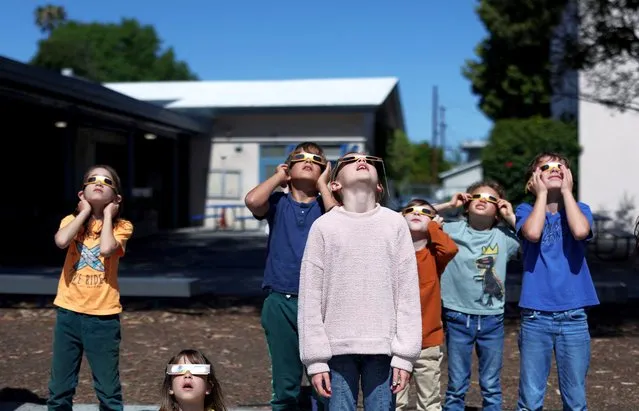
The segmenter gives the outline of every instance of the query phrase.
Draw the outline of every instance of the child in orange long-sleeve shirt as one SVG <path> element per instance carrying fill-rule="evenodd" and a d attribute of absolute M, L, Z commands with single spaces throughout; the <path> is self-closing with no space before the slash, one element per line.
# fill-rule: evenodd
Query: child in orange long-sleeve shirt
<path fill-rule="evenodd" d="M 402 213 L 406 220 L 410 230 L 417 258 L 422 316 L 422 351 L 413 371 L 413 380 L 417 390 L 417 410 L 422 411 L 441 410 L 440 383 L 440 368 L 443 355 L 441 348 L 444 339 L 444 335 L 441 317 L 441 304 L 440 277 L 449 261 L 456 255 L 458 248 L 451 238 L 442 229 L 442 219 L 429 202 L 421 199 L 413 199 L 402 209 Z M 396 411 L 403 410 L 407 408 L 409 385 L 397 395 L 396 404 Z"/>

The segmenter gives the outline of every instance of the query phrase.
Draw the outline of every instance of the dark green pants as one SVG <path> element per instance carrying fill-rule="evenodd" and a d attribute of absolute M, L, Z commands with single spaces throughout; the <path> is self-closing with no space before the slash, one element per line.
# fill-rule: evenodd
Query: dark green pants
<path fill-rule="evenodd" d="M 265 333 L 272 365 L 272 410 L 299 410 L 299 398 L 304 367 L 300 359 L 297 322 L 298 304 L 298 296 L 281 294 L 276 292 L 271 292 L 264 302 L 262 311 L 261 320 Z"/>
<path fill-rule="evenodd" d="M 72 411 L 73 398 L 77 386 L 82 357 L 85 352 L 92 373 L 94 386 L 100 405 L 100 411 L 123 411 L 123 404 L 119 374 L 119 348 L 121 339 L 119 315 L 98 316 L 82 314 L 64 309 L 58 307 L 54 332 L 52 365 L 49 386 L 49 397 L 47 404 L 49 411 Z"/>

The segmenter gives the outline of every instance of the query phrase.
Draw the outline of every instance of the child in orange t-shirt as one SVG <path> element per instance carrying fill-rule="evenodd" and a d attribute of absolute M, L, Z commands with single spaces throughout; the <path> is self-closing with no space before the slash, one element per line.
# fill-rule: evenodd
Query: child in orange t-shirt
<path fill-rule="evenodd" d="M 440 277 L 446 266 L 454 257 L 457 253 L 458 249 L 455 243 L 442 229 L 442 217 L 438 216 L 433 206 L 425 200 L 419 199 L 413 199 L 401 210 L 409 226 L 416 254 L 418 270 L 422 316 L 422 349 L 419 360 L 415 363 L 413 371 L 413 380 L 417 390 L 417 410 L 422 411 L 441 410 L 440 381 L 440 368 L 443 355 L 441 349 L 444 339 L 444 335 L 441 317 L 441 300 Z M 409 385 L 398 394 L 396 400 L 396 411 L 403 410 L 407 408 Z"/>
<path fill-rule="evenodd" d="M 58 306 L 53 341 L 53 354 L 49 387 L 48 410 L 71 411 L 83 353 L 85 353 L 92 372 L 96 392 L 102 411 L 121 411 L 123 407 L 119 370 L 120 322 L 119 314 L 122 310 L 117 277 L 119 258 L 123 256 L 127 241 L 132 235 L 133 227 L 130 222 L 119 217 L 122 199 L 120 178 L 110 166 L 94 166 L 89 169 L 84 177 L 82 190 L 77 194 L 80 200 L 76 211 L 63 219 L 55 236 L 55 243 L 60 249 L 68 248 L 54 304 Z"/>

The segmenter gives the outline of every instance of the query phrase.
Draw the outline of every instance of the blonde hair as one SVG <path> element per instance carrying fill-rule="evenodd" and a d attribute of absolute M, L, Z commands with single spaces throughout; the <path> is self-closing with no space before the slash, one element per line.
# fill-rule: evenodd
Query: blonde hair
<path fill-rule="evenodd" d="M 382 175 L 386 178 L 385 169 L 382 161 L 381 167 L 375 166 L 378 176 L 378 180 L 376 184 L 381 186 L 382 190 L 380 191 L 376 191 L 376 200 L 379 204 L 383 198 L 385 191 L 385 185 L 381 182 L 380 175 L 380 170 Z M 339 163 L 343 158 L 354 155 L 364 155 L 366 154 L 355 152 L 348 152 L 340 157 L 337 161 L 331 177 L 331 181 L 336 181 L 339 173 L 343 167 L 344 163 Z M 336 191 L 332 191 L 332 195 L 338 203 L 343 204 L 343 199 L 340 193 Z"/>

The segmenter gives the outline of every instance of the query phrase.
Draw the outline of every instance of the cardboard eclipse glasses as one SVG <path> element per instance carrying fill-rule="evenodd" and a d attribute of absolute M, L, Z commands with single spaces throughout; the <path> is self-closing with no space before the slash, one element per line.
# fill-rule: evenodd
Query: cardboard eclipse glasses
<path fill-rule="evenodd" d="M 300 152 L 293 155 L 290 160 L 290 163 L 294 163 L 301 162 L 309 160 L 313 163 L 317 164 L 323 167 L 326 167 L 326 162 L 323 157 L 317 154 L 308 153 L 304 152 Z"/>
<path fill-rule="evenodd" d="M 476 193 L 478 194 L 473 194 L 470 199 L 470 201 L 474 201 L 483 200 L 490 203 L 497 204 L 498 204 L 499 199 L 493 195 L 488 193 Z"/>
<path fill-rule="evenodd" d="M 211 366 L 208 364 L 167 364 L 166 374 L 171 375 L 183 375 L 188 372 L 193 375 L 209 375 Z"/>
<path fill-rule="evenodd" d="M 542 172 L 550 171 L 554 169 L 561 170 L 561 169 L 564 165 L 562 163 L 558 162 L 549 162 L 539 167 Z"/>
<path fill-rule="evenodd" d="M 113 181 L 111 178 L 101 175 L 95 175 L 88 177 L 84 184 L 85 188 L 88 185 L 99 184 L 110 187 L 112 189 L 117 191 Z"/>
<path fill-rule="evenodd" d="M 402 215 L 406 216 L 404 215 L 415 213 L 415 212 L 421 215 L 423 215 L 432 218 L 434 217 L 438 214 L 428 206 L 410 206 L 412 207 L 407 207 L 402 210 Z"/>
<path fill-rule="evenodd" d="M 363 159 L 367 164 L 375 166 L 381 164 L 385 179 L 385 171 L 383 166 L 383 162 L 382 158 L 370 155 L 356 154 L 351 155 L 347 155 L 338 159 L 336 166 L 333 171 L 333 175 L 331 179 L 334 180 L 340 170 L 342 165 L 349 164 Z"/>

